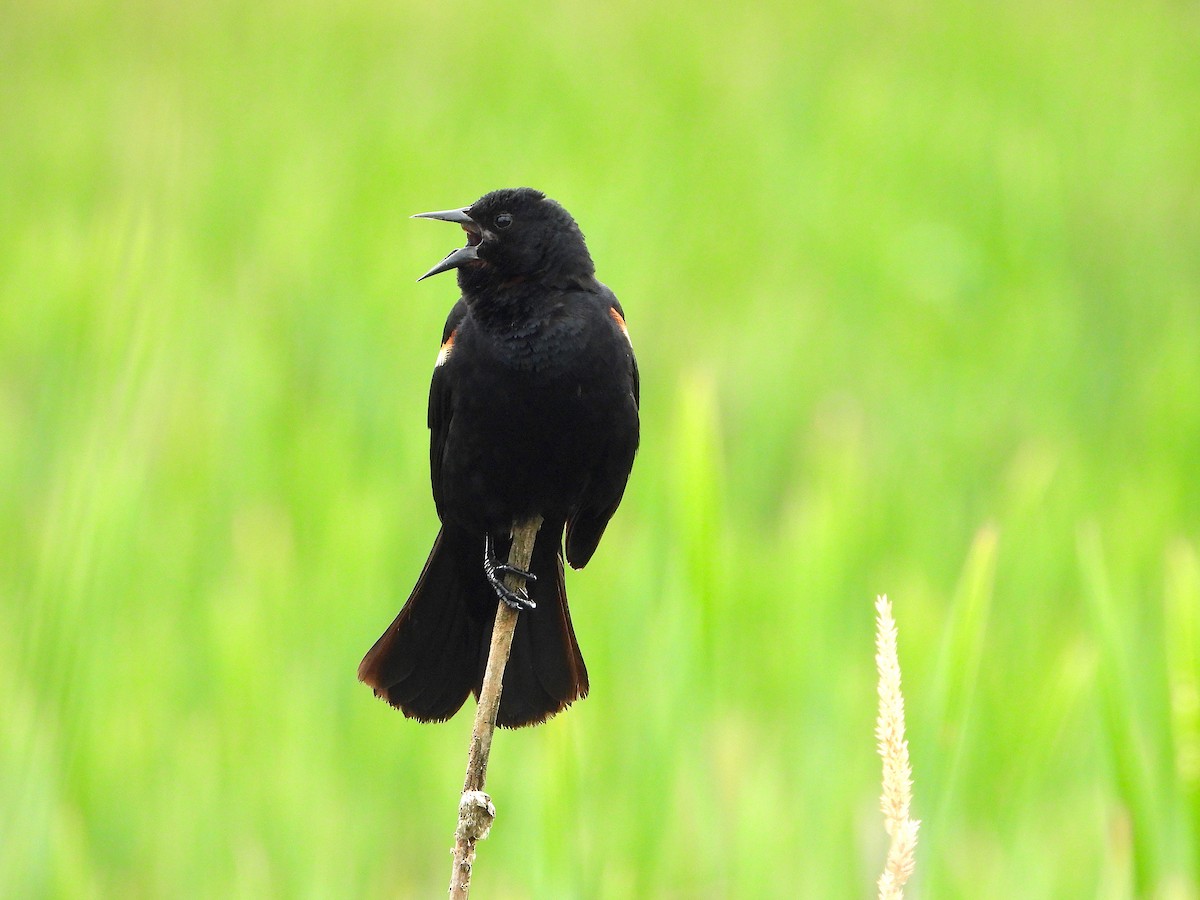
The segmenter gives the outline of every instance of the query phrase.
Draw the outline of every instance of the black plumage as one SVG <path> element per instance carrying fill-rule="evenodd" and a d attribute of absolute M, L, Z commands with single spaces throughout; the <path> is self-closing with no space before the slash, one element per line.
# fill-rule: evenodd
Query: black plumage
<path fill-rule="evenodd" d="M 521 188 L 490 192 L 470 207 L 421 215 L 459 223 L 468 241 L 422 277 L 457 268 L 461 296 L 447 319 L 430 389 L 428 416 L 433 497 L 442 526 L 424 569 L 403 610 L 362 660 L 358 677 L 406 715 L 426 722 L 448 719 L 481 686 L 498 597 L 521 608 L 505 677 L 497 724 L 510 727 L 539 723 L 588 693 L 588 679 L 568 611 L 562 555 L 576 569 L 588 563 L 622 497 L 639 442 L 639 376 L 622 309 L 612 292 L 598 281 L 581 231 L 565 209 L 536 190 Z M 512 526 L 537 514 L 545 518 L 533 551 L 527 594 L 510 595 L 487 568 L 507 559 Z"/>

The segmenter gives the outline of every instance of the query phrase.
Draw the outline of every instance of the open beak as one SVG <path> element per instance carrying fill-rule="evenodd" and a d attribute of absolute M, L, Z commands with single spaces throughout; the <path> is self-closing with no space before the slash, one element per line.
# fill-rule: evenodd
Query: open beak
<path fill-rule="evenodd" d="M 467 234 L 468 242 L 466 246 L 454 250 L 417 280 L 420 281 L 433 275 L 459 267 L 474 261 L 478 260 L 477 248 L 482 238 L 482 229 L 469 215 L 466 208 L 415 214 L 412 218 L 426 218 L 458 223 Z"/>

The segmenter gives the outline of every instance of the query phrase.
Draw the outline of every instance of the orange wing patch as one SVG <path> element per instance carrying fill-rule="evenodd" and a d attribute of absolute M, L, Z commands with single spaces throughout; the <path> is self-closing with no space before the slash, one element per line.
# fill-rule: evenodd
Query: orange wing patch
<path fill-rule="evenodd" d="M 441 346 L 435 362 L 435 368 L 444 365 L 448 359 L 452 351 L 455 340 L 456 330 L 451 332 Z"/>
<path fill-rule="evenodd" d="M 614 307 L 610 307 L 609 310 L 610 315 L 628 342 L 632 347 L 632 343 L 626 323 L 620 312 Z"/>

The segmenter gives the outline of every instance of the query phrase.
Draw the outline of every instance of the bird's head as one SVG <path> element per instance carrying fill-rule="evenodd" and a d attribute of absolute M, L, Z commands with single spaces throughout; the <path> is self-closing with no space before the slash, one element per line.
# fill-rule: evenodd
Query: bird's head
<path fill-rule="evenodd" d="M 485 195 L 469 207 L 419 214 L 413 218 L 429 218 L 458 223 L 467 234 L 467 245 L 455 250 L 418 280 L 452 269 L 459 269 L 459 286 L 467 293 L 494 285 L 523 281 L 560 285 L 583 281 L 594 275 L 594 267 L 581 232 L 571 215 L 559 204 L 532 188 L 500 189 Z"/>

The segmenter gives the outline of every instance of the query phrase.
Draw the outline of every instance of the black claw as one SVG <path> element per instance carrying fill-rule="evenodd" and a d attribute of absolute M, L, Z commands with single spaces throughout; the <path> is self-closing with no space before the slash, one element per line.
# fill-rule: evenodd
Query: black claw
<path fill-rule="evenodd" d="M 536 604 L 529 596 L 524 588 L 515 591 L 507 587 L 501 579 L 500 574 L 513 574 L 523 578 L 532 583 L 537 580 L 536 576 L 517 567 L 504 563 L 498 563 L 494 558 L 490 535 L 485 535 L 485 542 L 483 566 L 485 577 L 501 601 L 518 612 L 536 609 Z"/>
<path fill-rule="evenodd" d="M 536 604 L 528 595 L 524 589 L 515 592 L 502 585 L 493 585 L 496 589 L 499 599 L 511 608 L 518 611 L 530 611 L 536 609 Z"/>
<path fill-rule="evenodd" d="M 514 574 L 524 579 L 528 582 L 532 583 L 538 581 L 537 576 L 530 572 L 515 566 L 505 563 L 493 563 L 495 572 L 505 574 Z"/>

